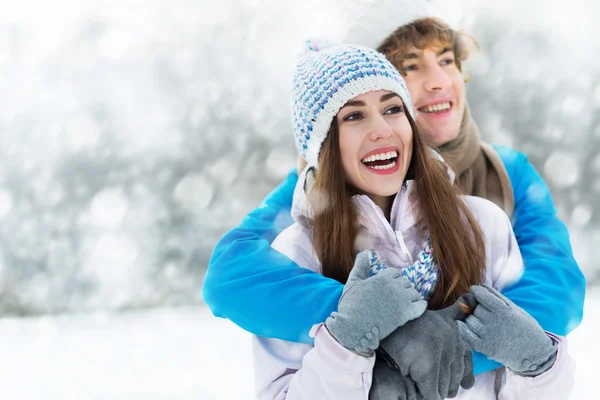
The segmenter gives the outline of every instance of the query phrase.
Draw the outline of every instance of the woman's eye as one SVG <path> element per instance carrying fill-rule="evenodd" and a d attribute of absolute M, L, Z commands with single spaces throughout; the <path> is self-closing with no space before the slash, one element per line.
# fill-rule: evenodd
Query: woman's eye
<path fill-rule="evenodd" d="M 405 72 L 407 72 L 417 70 L 417 66 L 413 64 L 414 65 L 409 65 L 403 66 L 402 70 Z"/>
<path fill-rule="evenodd" d="M 402 106 L 393 106 L 389 108 L 384 112 L 384 115 L 389 115 L 402 113 L 403 111 L 403 110 Z"/>
<path fill-rule="evenodd" d="M 454 59 L 450 58 L 446 59 L 445 59 L 441 61 L 441 65 L 445 66 L 446 65 L 450 65 L 454 63 Z"/>
<path fill-rule="evenodd" d="M 361 113 L 355 112 L 357 113 L 352 113 L 347 116 L 342 120 L 346 121 L 354 121 L 361 120 L 363 117 Z"/>

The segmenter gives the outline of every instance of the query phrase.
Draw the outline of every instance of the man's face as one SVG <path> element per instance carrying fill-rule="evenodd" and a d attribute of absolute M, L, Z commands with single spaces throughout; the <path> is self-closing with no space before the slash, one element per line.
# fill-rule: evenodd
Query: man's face
<path fill-rule="evenodd" d="M 420 50 L 411 45 L 407 50 L 402 72 L 415 107 L 418 111 L 416 122 L 421 132 L 429 136 L 438 147 L 458 137 L 465 107 L 465 84 L 464 79 L 455 62 L 455 55 L 451 47 L 441 49 L 429 48 Z"/>

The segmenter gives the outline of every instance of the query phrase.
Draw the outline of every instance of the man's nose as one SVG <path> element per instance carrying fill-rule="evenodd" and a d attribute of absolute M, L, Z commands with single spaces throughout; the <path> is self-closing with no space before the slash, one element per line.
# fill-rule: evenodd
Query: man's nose
<path fill-rule="evenodd" d="M 446 89 L 452 85 L 451 79 L 441 66 L 436 64 L 427 69 L 427 76 L 425 82 L 425 89 L 428 91 L 437 91 Z"/>

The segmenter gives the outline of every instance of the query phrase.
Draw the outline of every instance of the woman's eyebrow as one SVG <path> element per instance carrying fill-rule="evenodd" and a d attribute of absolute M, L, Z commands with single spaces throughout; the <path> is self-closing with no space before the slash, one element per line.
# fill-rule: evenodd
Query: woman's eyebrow
<path fill-rule="evenodd" d="M 392 98 L 397 97 L 401 97 L 396 93 L 386 93 L 388 94 L 384 94 L 380 99 L 380 102 L 384 102 L 390 100 Z"/>
<path fill-rule="evenodd" d="M 348 102 L 341 108 L 353 106 L 359 107 L 357 106 L 364 106 L 367 104 L 363 101 L 359 100 L 353 100 Z"/>

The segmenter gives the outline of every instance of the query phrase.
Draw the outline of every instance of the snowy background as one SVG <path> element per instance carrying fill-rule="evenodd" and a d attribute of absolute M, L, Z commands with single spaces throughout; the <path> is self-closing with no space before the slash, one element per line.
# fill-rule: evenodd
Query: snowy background
<path fill-rule="evenodd" d="M 294 56 L 301 41 L 310 34 L 338 33 L 336 0 L 291 2 L 284 0 L 169 0 L 56 0 L 52 2 L 0 0 L 0 336 L 0 394 L 15 399 L 208 399 L 251 398 L 251 362 L 246 334 L 226 321 L 214 319 L 202 304 L 201 285 L 210 254 L 219 237 L 236 224 L 280 181 L 295 161 L 288 104 Z M 445 0 L 439 14 L 476 36 L 482 48 L 466 65 L 473 76 L 467 87 L 470 103 L 484 139 L 525 151 L 549 184 L 561 218 L 568 224 L 576 256 L 592 288 L 584 325 L 573 334 L 574 349 L 596 346 L 590 335 L 600 319 L 590 304 L 600 307 L 600 293 L 592 287 L 600 281 L 600 270 L 594 254 L 600 239 L 600 69 L 596 66 L 600 45 L 600 3 L 592 0 L 504 2 Z M 591 386 L 592 376 L 580 367 L 578 374 L 580 400 Z M 580 365 L 592 365 L 590 352 L 579 351 Z"/>

